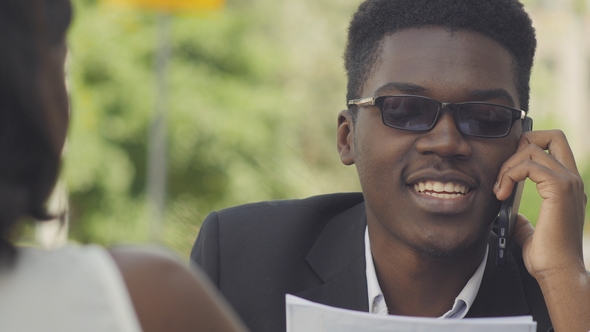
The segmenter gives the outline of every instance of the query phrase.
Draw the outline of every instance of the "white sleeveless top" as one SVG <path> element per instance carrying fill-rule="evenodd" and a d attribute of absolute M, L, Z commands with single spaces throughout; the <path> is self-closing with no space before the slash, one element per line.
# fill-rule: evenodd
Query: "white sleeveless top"
<path fill-rule="evenodd" d="M 62 332 L 75 331 L 111 331 L 140 332 L 141 328 L 120 271 L 110 255 L 104 248 L 94 245 L 79 247 L 69 246 L 50 251 L 28 248 L 18 248 L 14 267 L 0 269 L 0 331 L 58 331 Z"/>

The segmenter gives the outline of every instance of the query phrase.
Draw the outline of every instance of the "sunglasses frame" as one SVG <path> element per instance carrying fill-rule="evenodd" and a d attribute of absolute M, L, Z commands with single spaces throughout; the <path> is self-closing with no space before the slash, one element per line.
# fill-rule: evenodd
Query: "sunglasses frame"
<path fill-rule="evenodd" d="M 387 95 L 385 96 L 381 96 L 358 99 L 353 99 L 348 101 L 348 106 L 357 106 L 361 107 L 372 106 L 377 106 L 381 114 L 383 124 L 391 128 L 408 131 L 417 132 L 426 132 L 431 130 L 435 126 L 441 112 L 445 107 L 455 111 L 458 106 L 469 105 L 486 105 L 504 108 L 510 110 L 512 114 L 512 120 L 508 132 L 502 135 L 492 136 L 471 134 L 463 132 L 460 127 L 455 113 L 453 115 L 458 131 L 464 135 L 468 136 L 486 138 L 501 138 L 507 136 L 510 132 L 516 120 L 526 118 L 526 112 L 522 110 L 508 106 L 491 103 L 473 101 L 473 102 L 452 103 L 442 102 L 423 96 L 413 95 Z M 379 99 L 385 100 L 384 99 L 391 97 L 408 97 L 426 100 L 438 104 L 438 108 L 433 122 L 427 129 L 417 130 L 397 127 L 387 124 L 384 117 L 382 107 L 383 103 L 375 103 Z"/>

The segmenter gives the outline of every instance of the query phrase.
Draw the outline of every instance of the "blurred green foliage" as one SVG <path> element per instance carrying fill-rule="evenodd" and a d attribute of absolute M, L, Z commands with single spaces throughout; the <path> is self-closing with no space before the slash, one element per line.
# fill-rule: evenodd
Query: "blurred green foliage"
<path fill-rule="evenodd" d="M 254 0 L 230 1 L 224 10 L 200 15 L 175 15 L 171 22 L 172 56 L 168 69 L 168 122 L 169 142 L 167 207 L 162 232 L 162 242 L 187 256 L 205 215 L 215 209 L 259 200 L 303 197 L 330 192 L 359 190 L 355 168 L 341 165 L 336 151 L 335 134 L 337 112 L 345 106 L 345 80 L 341 54 L 344 49 L 346 26 L 359 0 Z M 155 13 L 122 10 L 103 6 L 95 0 L 74 0 L 75 20 L 69 36 L 69 84 L 71 92 L 72 118 L 63 174 L 69 190 L 71 205 L 70 238 L 76 241 L 110 244 L 149 241 L 150 213 L 146 205 L 146 144 L 155 103 L 154 61 L 158 27 Z M 540 199 L 530 182 L 526 187 L 521 210 L 532 220 L 536 220 Z M 534 73 L 533 92 L 542 88 L 546 78 L 542 69 Z M 536 129 L 552 127 L 549 119 L 535 123 Z"/>
<path fill-rule="evenodd" d="M 260 0 L 256 1 L 229 3 L 223 11 L 199 15 L 177 15 L 172 18 L 172 57 L 168 67 L 169 96 L 168 121 L 169 141 L 167 210 L 162 236 L 164 243 L 187 254 L 206 214 L 212 210 L 257 200 L 301 197 L 333 191 L 359 190 L 354 169 L 341 166 L 335 147 L 336 114 L 344 105 L 345 85 L 341 59 L 348 17 L 356 5 L 356 1 L 305 1 L 297 2 Z M 148 241 L 150 215 L 145 202 L 147 137 L 155 102 L 154 55 L 156 50 L 157 20 L 154 13 L 107 8 L 95 1 L 79 0 L 75 3 L 75 21 L 69 36 L 70 56 L 69 71 L 72 111 L 72 119 L 65 161 L 64 176 L 69 189 L 71 204 L 71 238 L 81 242 L 115 243 Z"/>

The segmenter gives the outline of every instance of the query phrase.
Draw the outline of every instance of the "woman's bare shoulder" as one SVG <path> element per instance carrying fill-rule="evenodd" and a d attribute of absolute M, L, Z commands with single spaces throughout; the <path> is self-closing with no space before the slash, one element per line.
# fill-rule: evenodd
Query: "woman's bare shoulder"
<path fill-rule="evenodd" d="M 111 255 L 121 271 L 143 330 L 146 332 L 157 331 L 247 331 L 225 301 L 219 297 L 217 292 L 203 273 L 188 267 L 184 265 L 170 253 L 160 248 L 146 247 L 125 246 L 108 249 Z"/>

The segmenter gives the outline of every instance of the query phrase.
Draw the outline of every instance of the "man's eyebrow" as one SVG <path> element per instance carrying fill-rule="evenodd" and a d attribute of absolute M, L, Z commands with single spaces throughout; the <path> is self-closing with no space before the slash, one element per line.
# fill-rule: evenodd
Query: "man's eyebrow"
<path fill-rule="evenodd" d="M 380 87 L 375 91 L 374 96 L 378 96 L 391 91 L 396 90 L 404 94 L 424 94 L 427 90 L 426 88 L 421 86 L 409 83 L 394 82 L 390 82 Z"/>
<path fill-rule="evenodd" d="M 502 89 L 494 89 L 492 90 L 472 90 L 468 93 L 476 100 L 481 101 L 485 101 L 493 99 L 502 99 L 506 100 L 511 103 L 511 106 L 516 106 L 513 98 L 506 90 Z"/>
<path fill-rule="evenodd" d="M 422 86 L 410 83 L 396 82 L 390 82 L 376 89 L 374 95 L 375 97 L 389 93 L 394 90 L 404 94 L 408 94 L 423 95 L 429 90 Z M 504 89 L 492 89 L 486 90 L 480 89 L 482 90 L 470 90 L 469 94 L 474 101 L 485 101 L 495 99 L 503 99 L 509 102 L 511 106 L 515 106 L 515 102 L 512 96 Z"/>

